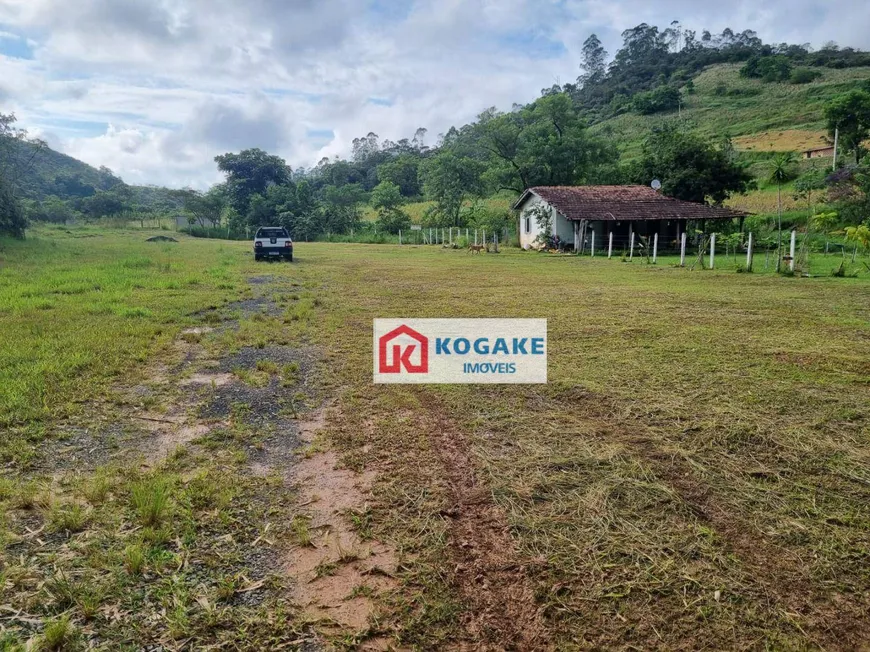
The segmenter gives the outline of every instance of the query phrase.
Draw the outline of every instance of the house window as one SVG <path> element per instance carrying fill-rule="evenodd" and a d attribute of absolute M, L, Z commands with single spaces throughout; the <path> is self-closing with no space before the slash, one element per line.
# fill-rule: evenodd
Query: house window
<path fill-rule="evenodd" d="M 531 231 L 531 217 L 526 215 L 525 220 L 525 233 L 530 233 Z"/>

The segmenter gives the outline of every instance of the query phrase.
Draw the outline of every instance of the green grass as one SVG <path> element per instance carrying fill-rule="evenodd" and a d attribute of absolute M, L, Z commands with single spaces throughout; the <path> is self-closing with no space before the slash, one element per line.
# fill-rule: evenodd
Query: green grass
<path fill-rule="evenodd" d="M 295 284 L 304 314 L 241 316 L 237 328 L 208 335 L 209 352 L 226 355 L 245 346 L 317 344 L 328 362 L 318 372 L 336 400 L 324 439 L 337 448 L 346 467 L 375 473 L 374 499 L 349 518 L 362 538 L 388 542 L 402 554 L 397 591 L 380 599 L 379 625 L 402 646 L 428 649 L 483 640 L 462 626 L 477 607 L 474 596 L 459 591 L 461 575 L 448 513 L 453 505 L 444 481 L 451 471 L 437 445 L 445 430 L 462 439 L 481 499 L 495 502 L 555 648 L 866 648 L 870 481 L 865 467 L 870 439 L 870 368 L 865 343 L 870 333 L 870 273 L 858 262 L 858 278 L 833 278 L 827 273 L 841 258 L 816 254 L 811 262 L 817 278 L 787 278 L 768 272 L 735 273 L 744 256 L 717 255 L 717 270 L 688 271 L 667 257 L 654 264 L 519 252 L 477 256 L 436 247 L 300 244 L 294 265 L 256 265 L 243 243 L 183 239 L 168 266 L 162 252 L 128 231 L 46 230 L 25 243 L 2 242 L 0 327 L 15 337 L 0 343 L 0 379 L 30 378 L 29 385 L 1 386 L 4 441 L 16 441 L 5 466 L 18 475 L 0 484 L 0 580 L 4 598 L 25 620 L 9 622 L 13 645 L 39 633 L 32 625 L 70 619 L 64 629 L 77 643 L 80 632 L 119 647 L 152 644 L 268 649 L 302 638 L 303 620 L 288 604 L 280 578 L 267 583 L 257 605 L 233 598 L 250 577 L 246 555 L 264 545 L 263 532 L 287 545 L 311 542 L 312 530 L 281 483 L 250 475 L 245 456 L 249 440 L 264 433 L 240 422 L 251 407 L 240 404 L 227 428 L 246 437 L 210 435 L 209 447 L 172 457 L 145 473 L 136 461 L 45 477 L 29 465 L 59 424 L 123 419 L 111 396 L 114 383 L 143 377 L 154 360 L 177 361 L 171 345 L 183 327 L 206 321 L 198 311 L 246 296 L 244 277 L 271 274 L 282 291 Z M 548 317 L 550 383 L 545 386 L 378 387 L 371 384 L 371 319 L 383 317 Z M 294 383 L 302 369 L 265 364 L 257 373 Z M 31 392 L 40 375 L 31 368 L 53 369 L 54 381 Z M 81 505 L 80 515 L 63 526 L 62 505 Z M 105 304 L 104 291 L 116 301 L 95 320 L 91 306 Z M 117 606 L 118 619 L 103 616 L 97 604 Z M 136 317 L 123 316 L 121 307 L 149 311 Z M 49 292 L 53 287 L 78 288 L 75 294 Z M 317 572 L 327 576 L 339 568 L 327 563 Z M 91 360 L 70 372 L 70 359 Z M 89 332 L 99 327 L 120 342 Z"/>
<path fill-rule="evenodd" d="M 196 312 L 232 299 L 242 287 L 238 267 L 243 257 L 242 249 L 185 237 L 177 244 L 144 243 L 148 232 L 113 232 L 111 236 L 95 228 L 76 228 L 73 233 L 61 228 L 34 231 L 26 242 L 0 240 L 0 320 L 4 335 L 0 340 L 0 427 L 11 433 L 0 442 L 0 460 L 27 457 L 49 421 L 81 414 L 86 401 L 106 397 L 117 382 L 142 366 L 152 354 L 167 346 L 183 326 L 197 322 Z"/>

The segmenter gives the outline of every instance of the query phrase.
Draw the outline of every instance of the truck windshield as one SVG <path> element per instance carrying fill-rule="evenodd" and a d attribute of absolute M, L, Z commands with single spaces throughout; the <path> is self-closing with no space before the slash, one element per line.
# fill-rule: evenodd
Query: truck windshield
<path fill-rule="evenodd" d="M 260 229 L 257 233 L 256 237 L 261 238 L 288 238 L 289 236 L 285 229 L 274 228 L 276 229 Z"/>

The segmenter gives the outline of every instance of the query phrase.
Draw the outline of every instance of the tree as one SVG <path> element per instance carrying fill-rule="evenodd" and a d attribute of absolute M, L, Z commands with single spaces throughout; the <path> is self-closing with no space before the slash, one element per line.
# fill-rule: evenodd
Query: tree
<path fill-rule="evenodd" d="M 398 186 L 402 195 L 406 197 L 415 197 L 421 194 L 418 171 L 420 161 L 419 157 L 407 154 L 403 154 L 381 165 L 377 169 L 378 181 L 383 182 L 388 181 Z"/>
<path fill-rule="evenodd" d="M 492 108 L 480 115 L 467 137 L 472 142 L 478 158 L 486 158 L 488 166 L 485 179 L 493 188 L 511 190 L 519 194 L 529 187 L 540 185 L 572 185 L 584 182 L 596 166 L 615 161 L 617 152 L 603 142 L 589 135 L 584 121 L 569 97 L 564 92 L 539 98 L 531 105 L 510 113 L 500 113 Z"/>
<path fill-rule="evenodd" d="M 220 225 L 226 204 L 226 199 L 223 185 L 217 185 L 204 193 L 188 188 L 170 191 L 171 196 L 177 199 L 182 203 L 183 209 L 191 215 L 195 221 L 204 227 L 208 225 L 215 227 Z"/>
<path fill-rule="evenodd" d="M 832 138 L 839 129 L 839 142 L 843 144 L 844 148 L 854 154 L 856 164 L 859 164 L 866 151 L 862 143 L 870 136 L 870 93 L 862 90 L 854 90 L 835 98 L 825 107 L 825 116 L 829 133 Z"/>
<path fill-rule="evenodd" d="M 433 226 L 461 226 L 460 214 L 463 202 L 470 197 L 480 194 L 484 187 L 480 178 L 486 166 L 481 162 L 466 156 L 460 156 L 448 149 L 442 148 L 437 155 L 425 161 L 421 169 L 425 196 L 436 203 L 427 217 Z"/>
<path fill-rule="evenodd" d="M 23 238 L 27 224 L 27 220 L 21 205 L 13 192 L 11 187 L 2 175 L 0 175 L 0 234 L 6 234 L 16 238 Z"/>
<path fill-rule="evenodd" d="M 47 146 L 44 141 L 30 138 L 27 131 L 14 126 L 17 120 L 14 114 L 0 114 L 0 234 L 5 233 L 17 238 L 23 238 L 27 222 L 25 214 L 20 204 L 18 195 L 22 177 L 32 169 L 34 162 Z"/>
<path fill-rule="evenodd" d="M 250 200 L 254 194 L 264 195 L 268 187 L 275 184 L 287 184 L 290 180 L 292 171 L 282 158 L 268 154 L 261 149 L 248 149 L 237 154 L 229 153 L 215 157 L 219 170 L 227 175 L 226 189 L 229 203 L 241 215 L 247 214 Z"/>
<path fill-rule="evenodd" d="M 629 168 L 629 177 L 636 183 L 647 185 L 654 179 L 660 179 L 663 185 L 662 190 L 665 195 L 688 201 L 701 203 L 708 202 L 719 205 L 733 193 L 742 193 L 751 187 L 753 177 L 744 166 L 737 162 L 727 142 L 718 147 L 712 143 L 684 130 L 676 123 L 667 123 L 654 131 L 643 144 L 641 160 Z"/>
<path fill-rule="evenodd" d="M 359 184 L 347 184 L 341 187 L 329 186 L 325 187 L 323 192 L 324 230 L 329 233 L 346 233 L 357 226 L 361 219 L 360 206 L 365 200 L 365 192 Z"/>
<path fill-rule="evenodd" d="M 29 210 L 29 216 L 31 220 L 41 221 L 59 224 L 63 224 L 75 218 L 76 213 L 69 203 L 64 201 L 56 196 L 50 196 L 40 202 L 31 202 L 32 206 Z"/>
<path fill-rule="evenodd" d="M 115 191 L 98 191 L 95 195 L 83 199 L 78 202 L 80 210 L 86 215 L 93 219 L 97 219 L 107 217 L 114 217 L 123 213 L 126 207 L 124 197 Z"/>
<path fill-rule="evenodd" d="M 807 208 L 812 214 L 813 210 L 813 199 L 814 195 L 825 187 L 825 174 L 820 170 L 810 170 L 796 179 L 794 186 L 794 199 L 807 201 Z"/>
<path fill-rule="evenodd" d="M 769 181 L 776 183 L 778 191 L 778 230 L 777 253 L 777 272 L 779 272 L 781 267 L 782 227 L 782 209 L 781 192 L 783 184 L 794 178 L 794 167 L 795 161 L 794 154 L 790 152 L 788 153 L 779 154 L 773 158 L 770 164 L 769 177 Z"/>
<path fill-rule="evenodd" d="M 581 69 L 585 72 L 580 78 L 582 84 L 595 83 L 600 82 L 604 77 L 606 73 L 606 63 L 607 53 L 597 35 L 593 34 L 587 38 L 582 47 L 582 58 Z"/>
<path fill-rule="evenodd" d="M 402 208 L 405 201 L 401 193 L 399 186 L 389 181 L 384 181 L 373 189 L 371 199 L 371 204 L 378 212 L 378 223 L 382 230 L 389 233 L 397 233 L 401 230 L 407 230 L 411 224 L 411 219 Z"/>

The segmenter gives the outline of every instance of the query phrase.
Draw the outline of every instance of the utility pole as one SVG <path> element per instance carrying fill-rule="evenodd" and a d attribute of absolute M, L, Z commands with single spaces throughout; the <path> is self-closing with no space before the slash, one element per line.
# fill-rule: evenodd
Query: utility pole
<path fill-rule="evenodd" d="M 834 152 L 833 163 L 833 171 L 836 171 L 837 167 L 838 143 L 838 126 L 835 130 Z"/>

